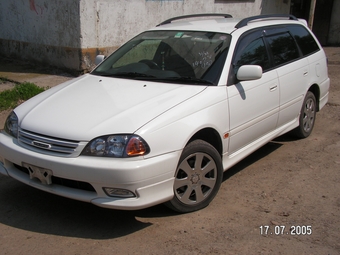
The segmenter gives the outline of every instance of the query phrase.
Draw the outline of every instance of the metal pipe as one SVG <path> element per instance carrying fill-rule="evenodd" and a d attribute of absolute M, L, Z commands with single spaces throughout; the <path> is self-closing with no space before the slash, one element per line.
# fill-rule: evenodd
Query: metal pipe
<path fill-rule="evenodd" d="M 314 18 L 315 11 L 316 1 L 318 0 L 311 0 L 311 3 L 309 15 L 308 25 L 311 30 L 312 30 L 313 26 Z"/>

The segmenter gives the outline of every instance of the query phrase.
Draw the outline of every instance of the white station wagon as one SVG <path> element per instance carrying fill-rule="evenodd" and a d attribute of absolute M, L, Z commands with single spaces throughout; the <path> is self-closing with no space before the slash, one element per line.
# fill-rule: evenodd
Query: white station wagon
<path fill-rule="evenodd" d="M 98 56 L 98 66 L 90 73 L 47 90 L 19 106 L 10 114 L 0 135 L 0 172 L 38 189 L 77 200 L 89 202 L 102 207 L 127 210 L 141 209 L 162 203 L 179 212 L 191 212 L 205 207 L 211 202 L 220 188 L 223 172 L 269 141 L 291 130 L 299 137 L 308 137 L 312 132 L 316 114 L 327 103 L 330 81 L 328 77 L 327 60 L 323 49 L 304 21 L 290 15 L 265 15 L 236 20 L 227 14 L 198 14 L 178 17 L 165 21 L 153 28 L 136 36 L 106 58 Z"/>

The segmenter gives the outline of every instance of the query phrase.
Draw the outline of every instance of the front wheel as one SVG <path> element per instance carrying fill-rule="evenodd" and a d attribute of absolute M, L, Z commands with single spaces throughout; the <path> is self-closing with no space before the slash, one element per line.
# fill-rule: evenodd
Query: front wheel
<path fill-rule="evenodd" d="M 315 121 L 316 115 L 316 99 L 313 93 L 309 91 L 308 91 L 304 100 L 301 110 L 299 120 L 299 125 L 294 131 L 295 135 L 300 138 L 304 138 L 308 137 L 311 133 L 313 129 Z"/>
<path fill-rule="evenodd" d="M 179 163 L 175 174 L 174 191 L 174 195 L 173 199 L 166 203 L 168 207 L 178 212 L 185 213 L 199 210 L 207 206 L 213 200 L 219 189 L 221 184 L 223 173 L 221 158 L 221 156 L 213 146 L 206 142 L 201 140 L 195 140 L 187 145 L 184 149 L 179 161 Z"/>

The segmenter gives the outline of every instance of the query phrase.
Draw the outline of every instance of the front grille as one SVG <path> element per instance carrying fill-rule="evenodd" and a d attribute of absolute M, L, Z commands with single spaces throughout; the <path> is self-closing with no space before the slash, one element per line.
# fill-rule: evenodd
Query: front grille
<path fill-rule="evenodd" d="M 62 178 L 54 176 L 52 176 L 52 184 L 54 184 L 71 188 L 88 191 L 95 192 L 96 192 L 92 185 L 86 182 L 79 181 Z M 15 168 L 26 174 L 29 175 L 29 171 L 27 168 L 14 164 Z"/>
<path fill-rule="evenodd" d="M 19 130 L 18 138 L 21 144 L 24 144 L 25 146 L 37 151 L 48 154 L 63 156 L 71 156 L 80 153 L 79 149 L 80 142 L 55 138 L 42 135 L 23 130 Z"/>

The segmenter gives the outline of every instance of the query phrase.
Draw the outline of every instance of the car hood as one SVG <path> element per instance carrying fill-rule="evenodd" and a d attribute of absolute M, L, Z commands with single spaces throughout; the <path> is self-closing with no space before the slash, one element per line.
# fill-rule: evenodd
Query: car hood
<path fill-rule="evenodd" d="M 201 86 L 183 85 L 154 82 L 103 77 L 88 74 L 81 77 L 46 91 L 31 99 L 18 107 L 15 111 L 18 116 L 20 128 L 29 131 L 49 136 L 80 141 L 88 141 L 94 138 L 102 135 L 124 133 L 133 133 L 141 127 L 166 111 L 204 90 L 207 86 Z"/>

